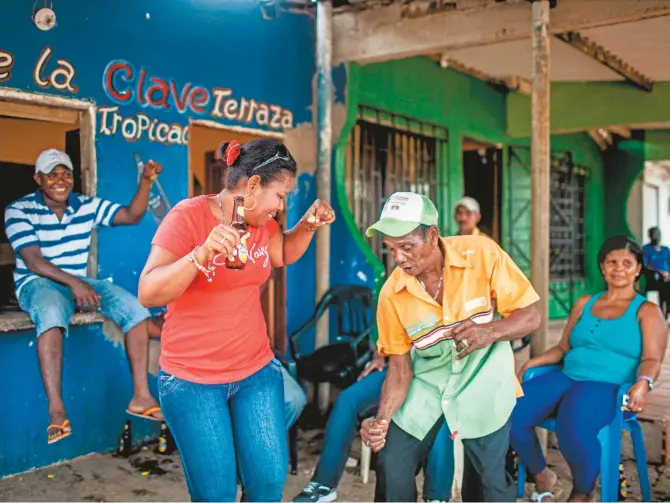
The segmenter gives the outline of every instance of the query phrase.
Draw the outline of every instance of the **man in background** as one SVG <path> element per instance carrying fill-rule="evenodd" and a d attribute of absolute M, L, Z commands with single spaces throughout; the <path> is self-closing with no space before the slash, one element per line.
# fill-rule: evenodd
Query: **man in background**
<path fill-rule="evenodd" d="M 651 227 L 648 232 L 650 243 L 643 246 L 643 256 L 645 269 L 646 285 L 646 291 L 659 291 L 659 304 L 666 318 L 668 313 L 668 303 L 670 300 L 670 249 L 666 246 L 661 245 L 661 233 L 659 227 Z"/>
<path fill-rule="evenodd" d="M 466 196 L 457 201 L 454 207 L 454 219 L 458 227 L 457 235 L 486 235 L 479 229 L 478 225 L 481 219 L 481 212 L 479 202 L 471 197 Z"/>

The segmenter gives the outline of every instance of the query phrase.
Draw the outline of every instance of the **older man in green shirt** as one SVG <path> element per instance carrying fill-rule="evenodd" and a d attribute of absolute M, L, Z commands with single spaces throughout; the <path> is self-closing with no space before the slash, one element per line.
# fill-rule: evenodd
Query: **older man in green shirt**
<path fill-rule="evenodd" d="M 368 229 L 367 234 L 383 233 L 385 243 L 398 266 L 389 277 L 380 294 L 377 313 L 380 354 L 390 356 L 377 417 L 363 424 L 361 433 L 364 441 L 378 453 L 376 501 L 417 501 L 415 476 L 445 419 L 452 434 L 463 439 L 465 454 L 463 501 L 515 501 L 513 482 L 505 470 L 505 458 L 509 441 L 509 419 L 521 389 L 514 373 L 514 360 L 510 341 L 522 337 L 540 326 L 539 313 L 534 305 L 539 298 L 527 279 L 506 253 L 491 239 L 474 235 L 440 238 L 436 208 L 428 198 L 412 193 L 395 193 L 385 204 L 380 220 Z M 495 308 L 504 319 L 494 320 Z"/>

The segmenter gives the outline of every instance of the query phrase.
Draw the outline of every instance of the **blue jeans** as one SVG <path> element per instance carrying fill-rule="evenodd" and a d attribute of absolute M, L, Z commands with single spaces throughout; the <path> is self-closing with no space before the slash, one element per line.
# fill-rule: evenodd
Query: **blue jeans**
<path fill-rule="evenodd" d="M 387 371 L 380 372 L 376 371 L 351 386 L 339 394 L 326 427 L 323 451 L 312 480 L 332 488 L 337 487 L 344 471 L 352 443 L 356 435 L 357 422 L 360 415 L 378 406 L 383 382 Z M 453 444 L 446 422 L 439 431 L 428 458 L 425 476 L 423 495 L 424 500 L 450 500 L 454 471 Z"/>
<path fill-rule="evenodd" d="M 574 493 L 588 494 L 593 491 L 600 470 L 601 446 L 597 437 L 600 429 L 613 420 L 616 404 L 618 385 L 601 382 L 585 381 L 574 381 L 561 372 L 554 372 L 533 379 L 523 384 L 524 396 L 519 399 L 511 417 L 510 443 L 532 474 L 540 473 L 547 465 L 534 430 L 542 421 L 556 412 L 556 432 L 560 449 L 570 468 L 573 478 Z"/>
<path fill-rule="evenodd" d="M 218 385 L 199 384 L 184 380 L 160 370 L 159 379 L 159 396 L 163 414 L 176 442 L 182 461 L 188 488 L 192 501 L 235 501 L 238 476 L 242 486 L 243 501 L 280 501 L 288 467 L 288 452 L 284 413 L 282 367 L 278 360 L 274 360 L 254 374 L 240 381 Z"/>
<path fill-rule="evenodd" d="M 282 370 L 284 394 L 284 410 L 285 414 L 286 428 L 290 429 L 299 417 L 306 404 L 307 400 L 306 395 L 299 383 L 292 377 L 285 367 L 282 366 Z"/>
<path fill-rule="evenodd" d="M 40 277 L 32 280 L 22 286 L 19 292 L 18 300 L 22 309 L 28 312 L 33 322 L 36 326 L 36 332 L 38 337 L 49 329 L 57 327 L 62 329 L 67 336 L 70 320 L 75 311 L 74 299 L 70 288 L 47 278 Z M 81 279 L 90 284 L 101 297 L 100 303 L 101 307 L 100 313 L 105 317 L 115 322 L 126 333 L 143 321 L 151 317 L 150 312 L 139 303 L 138 299 L 120 287 L 108 281 L 82 277 Z"/>

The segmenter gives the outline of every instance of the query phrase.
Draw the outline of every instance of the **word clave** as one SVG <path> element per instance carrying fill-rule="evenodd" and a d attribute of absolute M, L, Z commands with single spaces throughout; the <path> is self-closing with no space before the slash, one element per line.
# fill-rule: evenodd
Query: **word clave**
<path fill-rule="evenodd" d="M 119 105 L 138 104 L 143 107 L 151 107 L 155 109 L 170 110 L 183 114 L 209 115 L 216 119 L 224 119 L 267 127 L 273 129 L 288 129 L 293 127 L 293 116 L 292 112 L 277 105 L 273 105 L 251 99 L 233 97 L 233 89 L 217 87 L 210 89 L 188 83 L 179 86 L 174 80 L 152 75 L 143 67 L 138 72 L 132 64 L 124 60 L 114 60 L 108 64 L 104 72 L 103 81 L 104 90 L 109 98 Z"/>

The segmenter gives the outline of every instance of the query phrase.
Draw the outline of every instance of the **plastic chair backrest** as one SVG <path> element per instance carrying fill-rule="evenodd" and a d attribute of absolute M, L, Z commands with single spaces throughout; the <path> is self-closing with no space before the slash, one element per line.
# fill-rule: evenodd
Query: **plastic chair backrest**
<path fill-rule="evenodd" d="M 365 285 L 345 284 L 338 284 L 332 286 L 323 296 L 318 303 L 311 318 L 289 337 L 289 348 L 292 358 L 299 358 L 300 354 L 296 347 L 300 337 L 315 326 L 318 321 L 325 313 L 329 311 L 329 332 L 335 334 L 335 341 L 353 340 L 375 325 L 375 311 L 373 291 Z"/>
<path fill-rule="evenodd" d="M 330 315 L 330 332 L 335 334 L 335 341 L 355 338 L 364 332 L 375 323 L 374 303 L 372 290 L 362 285 L 351 285 L 343 284 L 332 287 L 324 296 L 317 309 L 317 319 L 328 311 Z"/>

